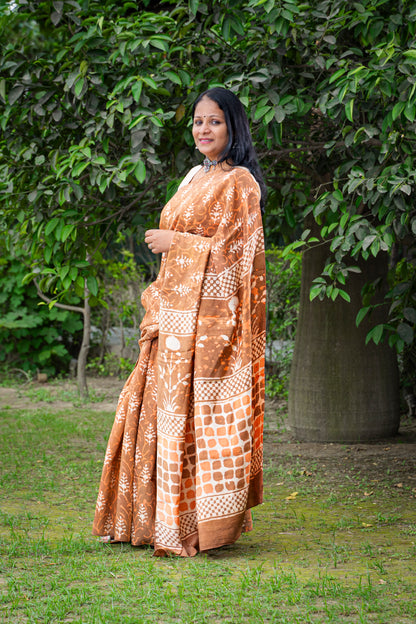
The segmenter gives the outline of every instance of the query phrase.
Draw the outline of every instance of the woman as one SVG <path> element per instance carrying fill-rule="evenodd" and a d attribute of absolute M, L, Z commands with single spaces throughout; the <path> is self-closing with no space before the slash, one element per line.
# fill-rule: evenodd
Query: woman
<path fill-rule="evenodd" d="M 252 144 L 248 122 L 243 106 L 235 95 L 223 88 L 212 88 L 198 98 L 193 109 L 193 135 L 197 149 L 205 156 L 204 164 L 193 168 L 162 212 L 159 229 L 146 232 L 145 241 L 153 253 L 163 253 L 158 278 L 143 292 L 142 301 L 147 312 L 141 325 L 140 353 L 138 361 L 121 394 L 106 453 L 92 532 L 106 541 L 129 541 L 134 545 L 153 544 L 156 556 L 171 553 L 186 556 L 234 542 L 242 532 L 251 529 L 251 507 L 262 502 L 262 443 L 264 396 L 265 297 L 265 268 L 263 235 L 260 205 L 264 203 L 264 184 Z"/>

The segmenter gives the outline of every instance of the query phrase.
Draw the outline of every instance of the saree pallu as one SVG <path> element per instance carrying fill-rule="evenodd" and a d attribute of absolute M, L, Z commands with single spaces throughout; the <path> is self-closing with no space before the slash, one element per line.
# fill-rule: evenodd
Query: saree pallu
<path fill-rule="evenodd" d="M 105 457 L 92 534 L 137 545 L 153 544 L 156 555 L 171 553 L 187 556 L 234 542 L 242 532 L 251 528 L 251 508 L 262 502 L 265 322 L 265 265 L 262 221 L 259 204 L 260 190 L 252 175 L 242 166 L 226 170 L 217 167 L 193 183 L 194 169 L 162 211 L 160 228 L 175 231 L 169 251 L 163 255 L 158 278 L 143 292 L 142 301 L 147 312 L 141 325 L 140 356 L 121 393 Z"/>

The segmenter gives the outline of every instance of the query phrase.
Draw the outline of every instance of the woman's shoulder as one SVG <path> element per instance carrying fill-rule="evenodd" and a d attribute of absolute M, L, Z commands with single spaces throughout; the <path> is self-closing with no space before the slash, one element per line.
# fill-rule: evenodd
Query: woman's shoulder
<path fill-rule="evenodd" d="M 196 174 L 201 168 L 201 165 L 196 165 L 190 169 L 181 182 L 178 188 L 178 189 L 181 188 L 189 183 Z"/>
<path fill-rule="evenodd" d="M 254 176 L 247 167 L 241 166 L 233 166 L 226 172 L 229 179 L 232 180 L 239 185 L 243 184 L 248 187 L 252 187 L 261 194 L 260 186 Z"/>

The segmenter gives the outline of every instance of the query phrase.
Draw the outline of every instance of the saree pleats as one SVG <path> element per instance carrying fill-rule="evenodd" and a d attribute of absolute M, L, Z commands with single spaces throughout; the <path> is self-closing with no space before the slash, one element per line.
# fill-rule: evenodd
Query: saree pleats
<path fill-rule="evenodd" d="M 218 168 L 197 184 L 189 183 L 180 189 L 163 210 L 160 228 L 176 230 L 169 252 L 164 254 L 158 279 L 143 293 L 142 301 L 147 311 L 142 326 L 141 350 L 138 361 L 121 394 L 105 458 L 92 533 L 117 541 L 131 541 L 132 545 L 153 544 L 157 555 L 169 552 L 185 556 L 234 542 L 242 532 L 251 528 L 250 508 L 262 502 L 262 468 L 264 389 L 265 313 L 265 272 L 263 235 L 259 203 L 259 188 L 250 173 L 241 167 L 224 171 Z"/>
<path fill-rule="evenodd" d="M 120 396 L 105 458 L 104 463 L 94 522 L 94 534 L 111 537 L 111 540 L 130 542 L 134 545 L 153 543 L 155 506 L 154 502 L 155 494 L 157 422 L 156 407 L 156 368 L 157 340 L 145 342 L 142 348 L 139 359 L 124 387 Z"/>

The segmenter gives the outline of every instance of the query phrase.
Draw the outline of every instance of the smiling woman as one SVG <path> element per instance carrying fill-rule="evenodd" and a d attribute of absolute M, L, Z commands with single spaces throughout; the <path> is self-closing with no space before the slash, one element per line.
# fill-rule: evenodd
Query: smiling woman
<path fill-rule="evenodd" d="M 108 444 L 97 503 L 93 532 L 105 541 L 130 541 L 133 545 L 153 544 L 156 556 L 171 553 L 186 556 L 234 542 L 242 532 L 251 529 L 251 507 L 262 502 L 262 469 L 264 392 L 265 306 L 265 265 L 261 206 L 264 201 L 264 184 L 254 150 L 244 109 L 236 96 L 225 89 L 216 88 L 200 95 L 193 109 L 193 134 L 196 146 L 205 157 L 204 165 L 192 168 L 161 213 L 160 229 L 147 231 L 145 239 L 153 253 L 163 253 L 159 275 L 141 296 L 146 313 L 141 326 L 140 357 L 121 394 L 115 420 Z"/>
<path fill-rule="evenodd" d="M 229 139 L 229 135 L 225 118 L 224 113 L 216 102 L 204 96 L 195 107 L 192 133 L 197 149 L 208 158 L 212 161 L 218 161 L 225 150 Z"/>

